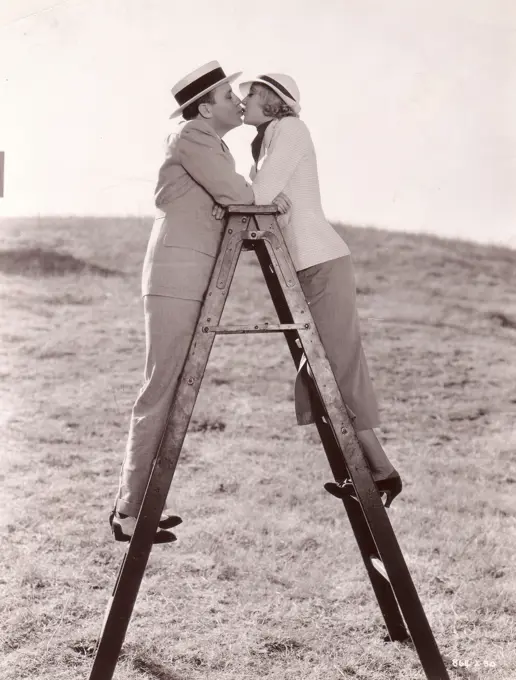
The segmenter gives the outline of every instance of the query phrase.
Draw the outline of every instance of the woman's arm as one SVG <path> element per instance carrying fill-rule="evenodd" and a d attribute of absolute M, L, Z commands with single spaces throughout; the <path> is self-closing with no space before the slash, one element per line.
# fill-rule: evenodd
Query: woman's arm
<path fill-rule="evenodd" d="M 273 135 L 266 157 L 255 178 L 252 185 L 255 197 L 255 203 L 260 205 L 271 204 L 278 194 L 284 190 L 297 166 L 307 151 L 307 142 L 309 142 L 309 133 L 304 123 L 295 117 L 281 119 Z"/>

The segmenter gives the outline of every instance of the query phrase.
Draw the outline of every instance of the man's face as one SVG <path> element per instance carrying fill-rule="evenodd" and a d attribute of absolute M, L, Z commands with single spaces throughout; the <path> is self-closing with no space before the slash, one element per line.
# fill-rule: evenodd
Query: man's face
<path fill-rule="evenodd" d="M 226 132 L 242 124 L 242 113 L 241 100 L 237 97 L 228 83 L 225 83 L 214 89 L 213 93 L 214 103 L 206 105 L 211 113 L 210 117 L 214 128 L 217 132 L 222 133 Z"/>
<path fill-rule="evenodd" d="M 257 126 L 271 119 L 269 117 L 265 116 L 263 112 L 263 105 L 266 93 L 266 89 L 259 84 L 253 83 L 248 94 L 244 99 L 242 103 L 245 109 L 243 122 L 248 125 L 252 125 Z"/>

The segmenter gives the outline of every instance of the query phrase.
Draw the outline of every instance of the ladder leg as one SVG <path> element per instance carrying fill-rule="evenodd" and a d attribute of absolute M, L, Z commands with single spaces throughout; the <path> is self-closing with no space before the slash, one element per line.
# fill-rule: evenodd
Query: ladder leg
<path fill-rule="evenodd" d="M 242 242 L 232 237 L 233 230 L 227 228 L 201 310 L 197 326 L 173 401 L 170 407 L 166 426 L 158 449 L 132 537 L 120 568 L 112 595 L 109 601 L 89 680 L 111 680 L 115 669 L 153 544 L 153 540 L 167 497 L 214 340 L 216 334 L 206 332 L 206 323 L 219 323 L 241 249 Z"/>
<path fill-rule="evenodd" d="M 392 640 L 403 640 L 407 638 L 399 609 L 402 613 L 424 670 L 429 680 L 449 680 L 448 674 L 428 621 L 386 511 L 380 500 L 369 473 L 364 473 L 370 478 L 370 485 L 364 482 L 364 474 L 361 469 L 346 461 L 344 456 L 345 446 L 351 444 L 342 437 L 342 430 L 336 438 L 334 429 L 330 436 L 322 433 L 323 445 L 331 436 L 333 443 L 324 447 L 336 479 L 342 479 L 345 467 L 350 473 L 354 481 L 356 501 L 350 495 L 343 500 L 361 553 L 386 624 Z M 324 428 L 329 429 L 327 423 L 320 423 L 319 432 Z M 334 422 L 339 417 L 335 413 Z M 359 448 L 358 440 L 355 445 Z"/>
<path fill-rule="evenodd" d="M 346 510 L 359 548 L 390 637 L 394 641 L 404 641 L 409 637 L 390 584 L 371 564 L 371 555 L 377 555 L 376 546 L 359 505 L 349 497 L 343 500 Z M 264 243 L 257 243 L 255 247 L 256 254 L 277 313 L 281 323 L 292 323 L 292 317 L 281 286 L 276 275 L 271 270 L 271 261 Z M 322 419 L 324 412 L 318 399 L 313 399 L 313 404 L 316 414 L 316 425 L 331 468 L 336 479 L 343 479 L 348 476 L 343 456 L 328 426 Z M 304 351 L 295 342 L 294 334 L 286 332 L 285 336 L 294 362 L 297 368 Z"/>
<path fill-rule="evenodd" d="M 348 415 L 336 407 L 330 393 L 318 398 L 325 404 L 328 421 L 346 467 L 353 481 L 357 503 L 348 497 L 345 504 L 355 503 L 358 509 L 350 514 L 350 521 L 363 528 L 367 525 L 368 532 L 355 534 L 376 594 L 380 596 L 379 603 L 391 636 L 396 639 L 404 634 L 392 598 L 388 595 L 389 583 L 405 621 L 424 670 L 429 680 L 449 680 L 448 674 L 388 516 L 369 472 L 363 461 L 363 455 Z M 328 385 L 318 366 L 319 357 L 311 351 L 310 343 L 305 342 L 304 346 L 316 383 L 326 390 Z M 337 479 L 342 479 L 342 462 Z M 378 566 L 382 569 L 377 574 L 373 574 L 372 568 L 376 570 Z M 385 577 L 383 585 L 377 580 Z M 366 540 L 360 541 L 359 536 L 365 536 Z"/>
<path fill-rule="evenodd" d="M 377 548 L 369 527 L 364 517 L 360 504 L 349 495 L 342 500 L 345 508 L 367 572 L 386 625 L 390 640 L 403 642 L 410 638 L 406 628 L 390 583 L 375 567 L 371 560 L 372 556 L 378 558 Z M 322 419 L 320 413 L 316 413 L 316 425 L 335 479 L 341 479 L 347 476 L 342 454 L 327 425 Z"/>
<path fill-rule="evenodd" d="M 316 397 L 321 404 L 342 460 L 338 470 L 339 477 L 345 469 L 352 479 L 362 516 L 361 526 L 368 525 L 369 539 L 362 539 L 355 533 L 369 574 L 376 558 L 381 568 L 385 571 L 393 596 L 384 595 L 388 590 L 387 584 L 380 586 L 375 574 L 373 586 L 382 599 L 380 606 L 390 633 L 396 637 L 403 634 L 399 617 L 395 612 L 393 600 L 395 595 L 425 672 L 429 680 L 449 680 L 448 674 L 390 522 L 374 483 L 341 396 L 305 298 L 298 281 L 293 284 L 284 275 L 277 277 L 289 314 L 289 318 L 296 322 L 307 322 L 306 329 L 297 332 L 313 375 Z M 262 268 L 270 271 L 272 256 L 277 260 L 284 259 L 293 266 L 276 219 L 263 215 L 256 215 L 255 219 L 261 233 L 272 233 L 272 238 L 264 240 L 268 256 L 260 253 Z M 331 451 L 327 458 L 335 471 L 335 451 Z M 369 551 L 373 544 L 376 548 L 373 555 Z M 357 516 L 353 511 L 350 519 Z"/>

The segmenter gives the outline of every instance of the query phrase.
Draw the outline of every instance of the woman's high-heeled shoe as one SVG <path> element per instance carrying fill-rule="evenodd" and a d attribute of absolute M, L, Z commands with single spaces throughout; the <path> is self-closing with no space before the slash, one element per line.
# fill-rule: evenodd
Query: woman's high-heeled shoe
<path fill-rule="evenodd" d="M 374 481 L 379 492 L 380 493 L 386 493 L 386 498 L 385 507 L 389 508 L 394 499 L 401 493 L 403 487 L 401 478 L 399 474 L 395 469 L 384 479 Z"/>
<path fill-rule="evenodd" d="M 393 470 L 385 479 L 374 481 L 378 491 L 381 494 L 386 493 L 386 498 L 385 507 L 389 508 L 394 499 L 402 492 L 402 481 L 397 471 Z M 350 479 L 346 479 L 343 483 L 330 482 L 325 484 L 323 488 L 336 497 L 342 499 L 354 491 L 354 487 Z"/>

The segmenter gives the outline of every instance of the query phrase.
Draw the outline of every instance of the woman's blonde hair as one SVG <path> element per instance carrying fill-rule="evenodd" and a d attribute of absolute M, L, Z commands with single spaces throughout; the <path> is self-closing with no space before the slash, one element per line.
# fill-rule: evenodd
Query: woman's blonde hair
<path fill-rule="evenodd" d="M 261 83 L 253 83 L 253 87 L 259 88 L 260 95 L 262 100 L 262 109 L 265 116 L 279 119 L 290 116 L 296 117 L 297 115 L 290 106 L 283 101 L 271 88 Z"/>

